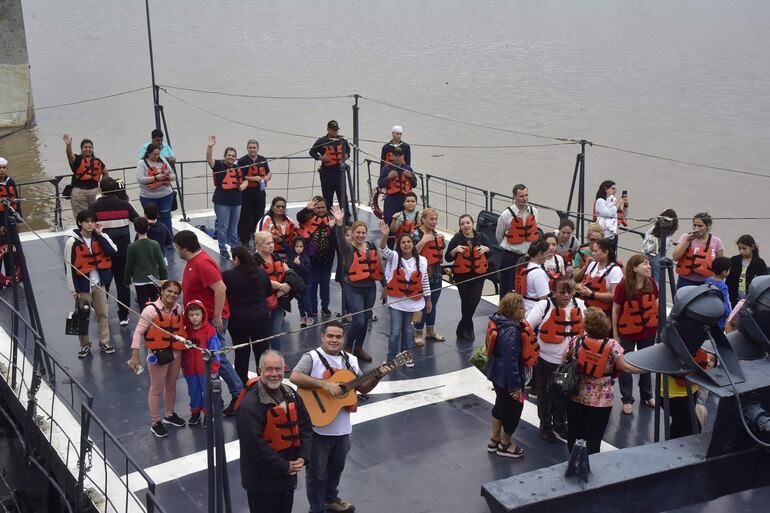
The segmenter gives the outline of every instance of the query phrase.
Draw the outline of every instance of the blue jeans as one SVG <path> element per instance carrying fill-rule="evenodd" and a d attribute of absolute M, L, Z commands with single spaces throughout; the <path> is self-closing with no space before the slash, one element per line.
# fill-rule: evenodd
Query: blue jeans
<path fill-rule="evenodd" d="M 173 193 L 171 193 L 166 196 L 159 198 L 149 198 L 140 196 L 140 202 L 143 207 L 152 204 L 156 205 L 159 211 L 159 221 L 169 229 L 169 233 L 174 234 L 172 227 L 171 216 L 171 209 L 173 202 Z"/>
<path fill-rule="evenodd" d="M 224 354 L 220 354 L 220 366 L 219 375 L 226 383 L 232 397 L 236 398 L 243 387 L 243 382 L 237 374 L 232 364 Z M 227 330 L 228 319 L 223 319 L 223 332 L 218 334 L 222 347 L 226 346 L 225 334 Z"/>
<path fill-rule="evenodd" d="M 325 513 L 324 504 L 334 502 L 338 495 L 338 487 L 342 473 L 344 469 L 347 455 L 350 449 L 350 435 L 332 436 L 320 435 L 314 432 L 311 447 L 311 454 L 310 461 L 306 469 L 306 490 L 311 513 Z"/>
<path fill-rule="evenodd" d="M 270 334 L 273 335 L 283 332 L 283 321 L 286 313 L 280 306 L 271 312 L 270 313 Z M 281 341 L 280 337 L 269 339 L 269 348 L 280 351 L 281 345 Z"/>
<path fill-rule="evenodd" d="M 373 281 L 369 286 L 363 287 L 358 287 L 343 283 L 343 287 L 346 309 L 347 313 L 358 312 L 372 308 L 376 299 L 376 285 Z M 371 316 L 366 313 L 357 313 L 353 315 L 351 325 L 347 328 L 346 343 L 347 348 L 350 350 L 357 346 L 363 348 L 364 343 L 367 333 L 367 321 Z"/>
<path fill-rule="evenodd" d="M 320 290 L 321 305 L 322 309 L 328 309 L 330 302 L 330 284 L 332 263 L 317 263 L 311 262 L 309 282 L 309 304 L 311 313 L 318 313 L 318 290 Z"/>
<path fill-rule="evenodd" d="M 514 291 L 514 280 L 516 268 L 510 268 L 517 264 L 522 255 L 505 250 L 503 250 L 500 268 L 505 270 L 500 272 L 499 291 L 499 297 L 502 298 L 509 292 Z"/>
<path fill-rule="evenodd" d="M 391 360 L 400 352 L 406 350 L 414 349 L 414 333 L 411 326 L 413 312 L 403 312 L 392 307 L 388 307 L 390 322 L 390 333 L 388 337 L 388 349 L 387 360 Z"/>
<path fill-rule="evenodd" d="M 216 218 L 216 224 L 217 238 L 219 245 L 220 252 L 226 251 L 226 244 L 230 244 L 231 247 L 237 247 L 240 243 L 238 236 L 238 223 L 240 216 L 241 205 L 234 206 L 222 205 L 214 203 L 214 207 Z"/>
<path fill-rule="evenodd" d="M 660 271 L 659 267 L 660 259 L 660 254 L 652 255 L 645 254 L 649 261 L 651 268 L 652 278 L 656 285 L 658 284 L 659 280 L 659 275 Z"/>
<path fill-rule="evenodd" d="M 696 286 L 703 285 L 706 281 L 695 281 L 683 276 L 679 276 L 677 282 L 676 286 L 677 290 L 683 287 L 688 286 Z"/>
<path fill-rule="evenodd" d="M 430 288 L 433 292 L 431 294 L 432 309 L 430 313 L 427 312 L 427 301 L 423 313 L 422 319 L 419 323 L 415 323 L 414 328 L 417 330 L 422 330 L 425 325 L 431 327 L 435 326 L 436 315 L 437 311 L 437 305 L 442 289 L 442 281 L 440 277 L 435 281 L 431 280 L 429 283 Z"/>

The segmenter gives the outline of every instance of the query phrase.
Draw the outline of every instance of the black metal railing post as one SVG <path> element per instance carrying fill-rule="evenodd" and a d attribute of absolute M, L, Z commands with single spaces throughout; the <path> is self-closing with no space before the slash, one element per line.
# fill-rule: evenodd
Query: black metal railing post
<path fill-rule="evenodd" d="M 54 218 L 54 225 L 55 229 L 61 230 L 63 229 L 62 208 L 61 198 L 59 185 L 62 177 L 58 176 L 51 180 L 55 188 L 55 195 Z"/>
<path fill-rule="evenodd" d="M 78 461 L 78 470 L 77 489 L 82 493 L 84 486 L 84 482 L 86 474 L 90 470 L 89 466 L 88 457 L 91 452 L 91 443 L 89 439 L 90 419 L 90 413 L 85 403 L 81 403 L 81 426 L 80 441 Z M 76 502 L 76 510 L 78 513 L 84 510 L 83 505 L 83 497 Z"/>
<path fill-rule="evenodd" d="M 579 177 L 579 182 L 578 187 L 579 189 L 577 210 L 578 208 L 578 219 L 579 231 L 581 243 L 584 242 L 585 234 L 585 147 L 588 141 L 584 140 L 580 140 L 581 150 L 580 166 Z"/>
<path fill-rule="evenodd" d="M 354 191 L 351 191 L 351 200 L 356 207 L 360 202 L 359 178 L 360 166 L 360 160 L 359 146 L 360 142 L 359 133 L 359 101 L 360 95 L 354 93 L 353 118 L 353 142 L 354 146 L 353 157 L 353 185 Z"/>
<path fill-rule="evenodd" d="M 424 180 L 421 180 L 421 184 L 423 187 L 421 197 L 423 208 L 430 208 L 430 195 L 429 191 L 431 175 L 426 173 L 424 176 Z"/>

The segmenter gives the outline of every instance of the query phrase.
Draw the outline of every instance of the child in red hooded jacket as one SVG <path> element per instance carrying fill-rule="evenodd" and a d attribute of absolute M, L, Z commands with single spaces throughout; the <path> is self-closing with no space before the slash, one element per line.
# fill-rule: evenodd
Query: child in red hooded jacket
<path fill-rule="evenodd" d="M 190 405 L 191 415 L 188 421 L 188 426 L 197 425 L 200 421 L 200 414 L 205 411 L 205 392 L 206 388 L 205 373 L 205 365 L 202 352 L 194 347 L 183 352 L 182 359 L 182 370 L 188 386 L 188 393 L 190 397 Z M 208 322 L 206 309 L 200 300 L 191 300 L 185 307 L 185 325 L 188 337 L 198 348 L 207 349 L 212 351 L 221 349 L 221 344 L 215 328 Z M 212 359 L 212 376 L 217 376 L 219 368 L 219 356 L 215 355 Z"/>

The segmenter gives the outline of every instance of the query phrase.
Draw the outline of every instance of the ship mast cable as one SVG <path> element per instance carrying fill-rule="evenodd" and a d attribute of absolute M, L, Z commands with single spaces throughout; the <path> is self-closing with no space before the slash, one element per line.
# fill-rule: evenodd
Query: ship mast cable
<path fill-rule="evenodd" d="M 212 94 L 224 96 L 245 98 L 279 100 L 312 100 L 335 99 L 339 99 L 354 98 L 353 94 L 345 95 L 317 96 L 272 96 L 231 93 L 219 91 L 191 88 L 161 84 L 158 85 L 167 93 L 166 89 L 203 93 L 206 94 Z"/>
<path fill-rule="evenodd" d="M 124 91 L 103 96 L 69 102 L 55 105 L 40 107 L 35 107 L 30 110 L 39 111 L 64 107 L 68 106 L 77 105 L 117 97 L 142 91 L 149 89 L 151 89 L 151 86 L 147 86 L 125 91 Z M 4 112 L 0 112 L 0 115 L 22 113 L 26 113 L 28 109 L 11 111 Z"/>

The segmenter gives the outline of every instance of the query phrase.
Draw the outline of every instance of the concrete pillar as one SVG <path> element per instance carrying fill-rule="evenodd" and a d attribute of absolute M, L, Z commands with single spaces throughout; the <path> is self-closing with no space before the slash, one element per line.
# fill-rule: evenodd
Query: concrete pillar
<path fill-rule="evenodd" d="M 8 113 L 0 115 L 0 135 L 16 127 L 21 127 L 30 125 L 34 119 L 30 73 L 21 0 L 0 0 L 0 92 L 0 113 Z"/>

